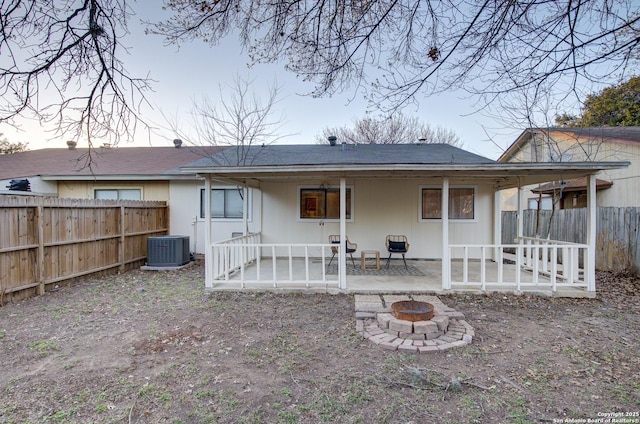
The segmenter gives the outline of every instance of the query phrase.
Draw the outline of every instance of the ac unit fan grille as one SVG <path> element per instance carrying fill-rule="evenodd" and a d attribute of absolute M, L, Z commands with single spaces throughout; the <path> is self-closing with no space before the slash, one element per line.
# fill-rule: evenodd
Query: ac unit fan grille
<path fill-rule="evenodd" d="M 190 262 L 189 240 L 189 236 L 156 236 L 147 238 L 147 266 L 158 267 L 170 267 L 181 266 Z"/>

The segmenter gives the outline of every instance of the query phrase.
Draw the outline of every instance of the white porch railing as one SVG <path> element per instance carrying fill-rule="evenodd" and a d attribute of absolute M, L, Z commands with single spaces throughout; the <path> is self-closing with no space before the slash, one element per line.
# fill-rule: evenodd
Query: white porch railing
<path fill-rule="evenodd" d="M 586 258 L 587 245 L 531 238 L 521 238 L 519 244 L 499 245 L 450 245 L 448 269 L 449 281 L 440 280 L 436 283 L 446 290 L 474 288 L 484 291 L 488 290 L 523 291 L 527 289 L 549 290 L 555 292 L 560 288 L 576 288 L 594 291 L 587 283 L 588 278 L 580 267 L 579 260 L 581 254 Z M 210 246 L 210 268 L 207 272 L 207 287 L 224 289 L 263 288 L 310 288 L 315 289 L 340 288 L 337 254 L 330 271 L 329 266 L 332 244 L 261 243 L 261 234 L 257 233 L 216 242 Z M 516 253 L 506 253 L 509 249 Z"/>
<path fill-rule="evenodd" d="M 328 266 L 331 256 L 331 244 L 311 244 L 275 243 L 269 244 L 261 243 L 261 233 L 256 233 L 217 242 L 211 245 L 212 265 L 211 282 L 207 281 L 207 286 L 212 288 L 223 283 L 234 283 L 235 287 L 242 288 L 280 288 L 284 287 L 299 288 L 335 288 L 339 286 L 338 273 L 328 274 Z M 337 265 L 337 255 L 334 261 Z M 294 261 L 298 262 L 294 267 Z"/>
<path fill-rule="evenodd" d="M 510 286 L 519 291 L 525 288 L 549 289 L 554 292 L 560 287 L 588 288 L 587 279 L 579 265 L 580 252 L 586 255 L 588 245 L 550 240 L 521 237 L 519 244 L 505 245 L 449 245 L 451 283 L 449 289 L 457 287 L 474 287 L 484 291 L 490 285 L 497 288 Z M 462 262 L 461 270 L 456 273 L 451 265 L 454 262 Z M 504 250 L 514 250 L 516 254 L 508 254 Z M 489 261 L 493 261 L 490 267 L 487 266 Z"/>
<path fill-rule="evenodd" d="M 560 276 L 569 284 L 573 283 L 581 285 L 586 280 L 584 275 L 581 275 L 580 260 L 580 252 L 585 259 L 588 245 L 568 242 L 527 237 L 519 237 L 520 244 L 524 244 L 523 257 L 523 266 L 543 274 L 556 273 L 560 272 Z M 556 268 L 552 267 L 556 264 Z"/>

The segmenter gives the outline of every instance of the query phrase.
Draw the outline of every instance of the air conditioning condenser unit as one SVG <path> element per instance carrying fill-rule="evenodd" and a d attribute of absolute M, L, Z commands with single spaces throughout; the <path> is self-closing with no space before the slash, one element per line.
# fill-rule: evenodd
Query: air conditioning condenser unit
<path fill-rule="evenodd" d="M 172 267 L 181 266 L 190 262 L 189 236 L 154 236 L 147 239 L 147 266 L 154 267 Z"/>

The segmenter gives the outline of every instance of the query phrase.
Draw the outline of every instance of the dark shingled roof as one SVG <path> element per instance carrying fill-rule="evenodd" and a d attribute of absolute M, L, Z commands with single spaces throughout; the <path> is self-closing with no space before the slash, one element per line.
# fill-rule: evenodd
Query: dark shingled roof
<path fill-rule="evenodd" d="M 640 127 L 635 126 L 625 127 L 622 126 L 618 127 L 563 127 L 549 128 L 548 131 L 565 132 L 592 138 L 614 138 L 640 142 Z"/>
<path fill-rule="evenodd" d="M 272 166 L 311 166 L 334 165 L 376 165 L 409 164 L 483 164 L 496 163 L 492 160 L 447 144 L 427 144 L 376 144 L 344 145 L 338 144 L 332 147 L 328 144 L 320 145 L 279 145 L 253 146 L 249 148 L 229 148 L 209 158 L 204 158 L 185 165 L 182 169 L 196 168 L 238 166 L 264 167 Z"/>
<path fill-rule="evenodd" d="M 186 146 L 181 148 L 169 147 L 128 147 L 96 148 L 91 151 L 91 169 L 87 165 L 88 148 L 67 149 L 52 148 L 28 151 L 6 155 L 0 155 L 0 179 L 4 179 L 37 176 L 76 176 L 81 179 L 94 176 L 109 176 L 126 175 L 130 176 L 171 175 L 177 175 L 182 174 L 179 167 L 204 156 L 213 154 L 221 150 L 221 147 L 194 147 Z"/>

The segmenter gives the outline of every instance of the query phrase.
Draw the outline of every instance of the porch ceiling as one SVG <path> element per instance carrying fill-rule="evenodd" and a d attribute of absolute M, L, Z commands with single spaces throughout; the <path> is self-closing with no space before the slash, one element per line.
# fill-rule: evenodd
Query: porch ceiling
<path fill-rule="evenodd" d="M 289 181 L 294 179 L 391 179 L 426 178 L 438 178 L 469 179 L 491 181 L 496 189 L 505 189 L 534 184 L 577 178 L 607 170 L 628 167 L 630 162 L 572 162 L 567 163 L 502 163 L 480 164 L 438 164 L 352 165 L 282 166 L 265 166 L 211 167 L 189 170 L 203 176 L 208 175 L 214 180 L 229 183 L 259 186 L 261 182 L 272 181 Z"/>

